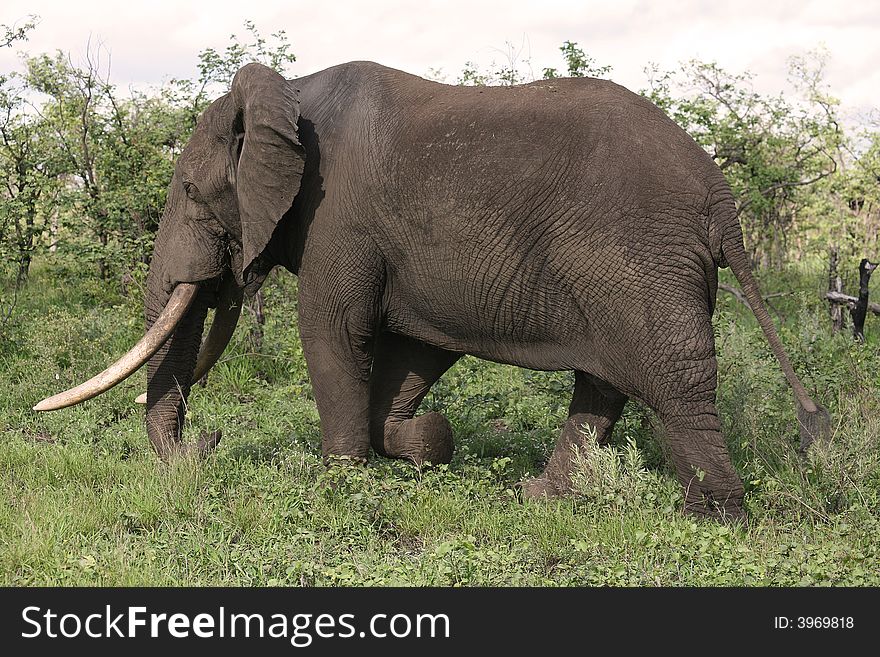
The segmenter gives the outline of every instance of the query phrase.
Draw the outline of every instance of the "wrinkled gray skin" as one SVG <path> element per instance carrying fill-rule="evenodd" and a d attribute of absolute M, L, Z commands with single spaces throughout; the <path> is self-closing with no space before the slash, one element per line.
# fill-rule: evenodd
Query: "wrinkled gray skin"
<path fill-rule="evenodd" d="M 797 396 L 804 445 L 821 432 L 826 414 L 808 399 L 783 353 L 748 267 L 731 192 L 713 160 L 653 104 L 608 80 L 559 79 L 508 88 L 450 87 L 367 62 L 345 64 L 289 82 L 260 65 L 250 64 L 237 74 L 231 91 L 207 108 L 175 169 L 150 269 L 146 307 L 149 327 L 177 282 L 204 283 L 197 300 L 172 338 L 148 364 L 148 432 L 154 448 L 165 459 L 178 449 L 185 404 L 205 316 L 220 277 L 232 276 L 252 294 L 272 267 L 280 265 L 299 276 L 299 327 L 322 425 L 324 455 L 366 460 L 371 445 L 381 455 L 447 463 L 454 449 L 449 423 L 438 412 L 413 417 L 429 387 L 463 354 L 540 370 L 573 370 L 576 374 L 569 419 L 543 475 L 524 484 L 525 496 L 558 495 L 570 488 L 571 451 L 584 440 L 578 427 L 588 422 L 605 442 L 629 397 L 637 398 L 655 409 L 665 426 L 671 456 L 691 512 L 740 517 L 744 491 L 722 437 L 715 402 L 717 370 L 711 318 L 716 296 L 718 267 L 729 263 L 744 289 Z"/>

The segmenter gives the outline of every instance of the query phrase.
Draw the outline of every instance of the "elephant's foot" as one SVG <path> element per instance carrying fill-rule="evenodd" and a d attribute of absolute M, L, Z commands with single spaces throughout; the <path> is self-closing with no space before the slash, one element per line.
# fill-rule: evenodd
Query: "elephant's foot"
<path fill-rule="evenodd" d="M 692 507 L 685 505 L 685 513 L 690 516 L 731 525 L 747 525 L 748 521 L 748 516 L 744 510 L 740 507 L 734 507 L 728 508 L 720 507 L 713 511 L 699 507 Z"/>
<path fill-rule="evenodd" d="M 573 449 L 566 439 L 565 433 L 560 441 L 541 475 L 524 481 L 520 485 L 524 499 L 558 498 L 572 493 Z"/>
<path fill-rule="evenodd" d="M 523 481 L 520 485 L 522 493 L 523 499 L 547 499 L 559 497 L 563 494 L 559 489 L 551 480 L 544 476 L 540 476 Z"/>
<path fill-rule="evenodd" d="M 571 494 L 572 488 L 570 468 L 566 469 L 560 468 L 558 463 L 552 460 L 541 475 L 524 481 L 520 484 L 524 499 L 546 499 L 562 497 Z"/>
<path fill-rule="evenodd" d="M 669 436 L 667 441 L 678 478 L 684 493 L 684 510 L 686 514 L 704 517 L 723 522 L 741 521 L 747 518 L 743 507 L 744 495 L 743 482 L 733 465 L 720 431 L 716 429 L 677 429 L 672 422 L 667 422 Z"/>
<path fill-rule="evenodd" d="M 216 430 L 209 433 L 207 432 L 201 432 L 199 440 L 195 446 L 195 452 L 199 457 L 204 458 L 214 451 L 219 444 L 222 437 L 222 430 Z"/>
<path fill-rule="evenodd" d="M 607 383 L 597 387 L 597 380 L 581 373 L 576 373 L 574 397 L 570 409 L 571 414 L 563 426 L 561 434 L 542 474 L 521 484 L 523 499 L 553 498 L 572 494 L 572 475 L 577 465 L 575 458 L 577 454 L 585 455 L 597 445 L 605 445 L 610 438 L 613 425 L 622 411 L 627 398 L 619 393 L 609 396 L 608 390 L 614 391 Z"/>
<path fill-rule="evenodd" d="M 214 451 L 219 444 L 222 437 L 222 430 L 216 430 L 211 432 L 201 432 L 199 439 L 195 444 L 187 443 L 167 441 L 158 445 L 154 443 L 154 449 L 161 460 L 167 463 L 180 458 L 194 457 L 195 458 L 205 458 Z"/>
<path fill-rule="evenodd" d="M 747 515 L 743 507 L 743 493 L 741 488 L 727 493 L 720 493 L 703 490 L 699 491 L 688 491 L 684 506 L 685 513 L 695 516 L 733 524 L 742 523 L 747 520 Z"/>
<path fill-rule="evenodd" d="M 446 464 L 451 461 L 454 449 L 454 445 L 451 427 L 444 416 L 436 412 L 430 412 L 423 415 L 397 423 L 390 421 L 384 425 L 383 449 L 378 451 L 389 457 L 407 459 L 418 465 L 429 463 L 435 465 Z"/>

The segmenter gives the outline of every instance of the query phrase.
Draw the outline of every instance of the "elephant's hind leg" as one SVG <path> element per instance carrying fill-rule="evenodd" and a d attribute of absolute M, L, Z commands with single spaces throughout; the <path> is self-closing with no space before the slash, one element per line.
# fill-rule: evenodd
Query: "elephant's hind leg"
<path fill-rule="evenodd" d="M 446 418 L 435 411 L 414 418 L 417 408 L 432 385 L 460 358 L 461 354 L 444 350 L 397 334 L 383 333 L 376 347 L 370 386 L 370 432 L 372 448 L 380 455 L 411 460 L 417 464 L 428 462 L 435 464 L 449 463 L 454 449 L 451 428 Z"/>
<path fill-rule="evenodd" d="M 712 327 L 708 314 L 699 313 L 690 321 L 680 320 L 677 333 L 678 340 L 657 342 L 652 350 L 655 356 L 642 366 L 646 378 L 641 392 L 647 401 L 657 412 L 666 430 L 667 442 L 675 470 L 685 494 L 685 510 L 693 514 L 736 519 L 744 516 L 743 503 L 744 490 L 742 482 L 733 465 L 723 436 L 716 406 L 717 365 Z M 657 331 L 658 335 L 669 335 L 668 331 Z"/>
<path fill-rule="evenodd" d="M 584 446 L 586 438 L 582 430 L 585 425 L 595 430 L 598 441 L 602 445 L 609 440 L 614 425 L 622 413 L 627 397 L 605 382 L 598 380 L 583 372 L 576 372 L 573 398 L 569 410 L 569 415 L 553 453 L 542 475 L 523 483 L 523 496 L 529 498 L 561 495 L 571 490 L 571 478 L 573 463 L 573 451 Z"/>

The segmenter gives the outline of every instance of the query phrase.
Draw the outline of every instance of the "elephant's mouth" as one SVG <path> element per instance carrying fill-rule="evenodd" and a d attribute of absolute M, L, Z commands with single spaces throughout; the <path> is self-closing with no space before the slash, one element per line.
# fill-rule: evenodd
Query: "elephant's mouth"
<path fill-rule="evenodd" d="M 200 288 L 199 284 L 180 283 L 175 288 L 163 310 L 150 328 L 136 345 L 106 369 L 78 386 L 44 399 L 32 408 L 36 411 L 47 411 L 56 410 L 84 402 L 105 392 L 129 377 L 141 367 L 168 341 L 196 298 Z M 224 279 L 220 291 L 215 319 L 199 352 L 193 378 L 194 382 L 206 374 L 217 361 L 230 341 L 240 314 L 242 299 L 241 289 L 231 280 Z M 144 394 L 137 401 L 145 403 Z"/>

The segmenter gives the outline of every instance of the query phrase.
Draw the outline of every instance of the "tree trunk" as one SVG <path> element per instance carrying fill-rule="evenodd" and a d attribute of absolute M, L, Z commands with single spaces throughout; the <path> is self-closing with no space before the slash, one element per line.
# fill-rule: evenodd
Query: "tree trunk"
<path fill-rule="evenodd" d="M 855 307 L 851 309 L 851 314 L 853 321 L 853 335 L 856 340 L 860 342 L 865 342 L 864 329 L 864 324 L 869 304 L 869 282 L 871 274 L 879 265 L 870 262 L 866 259 L 862 259 L 859 269 L 860 273 L 860 279 L 859 296 Z"/>
<path fill-rule="evenodd" d="M 27 283 L 29 273 L 29 269 L 32 259 L 31 251 L 25 251 L 20 254 L 18 271 L 17 276 L 17 285 L 21 286 Z"/>

